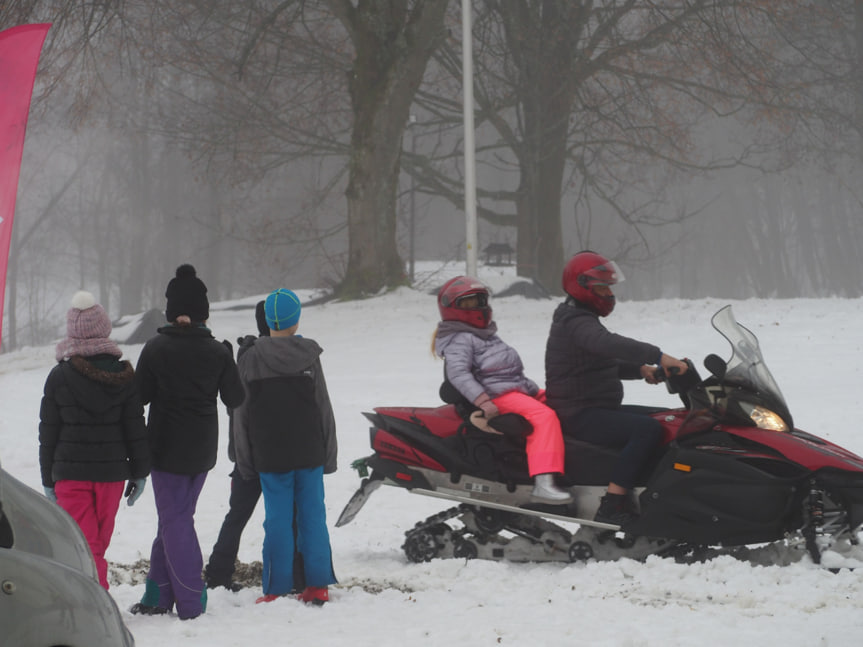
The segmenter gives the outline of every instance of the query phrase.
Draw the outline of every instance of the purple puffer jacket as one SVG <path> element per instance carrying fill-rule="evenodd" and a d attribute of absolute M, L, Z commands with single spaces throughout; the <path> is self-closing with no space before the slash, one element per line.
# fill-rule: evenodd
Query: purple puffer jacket
<path fill-rule="evenodd" d="M 522 362 L 516 350 L 497 337 L 494 321 L 486 329 L 479 329 L 460 322 L 444 321 L 439 324 L 435 339 L 435 353 L 445 359 L 445 370 L 447 379 L 464 397 L 473 403 L 483 392 L 494 398 L 511 391 L 517 391 L 534 396 L 539 390 L 538 385 L 524 375 Z"/>

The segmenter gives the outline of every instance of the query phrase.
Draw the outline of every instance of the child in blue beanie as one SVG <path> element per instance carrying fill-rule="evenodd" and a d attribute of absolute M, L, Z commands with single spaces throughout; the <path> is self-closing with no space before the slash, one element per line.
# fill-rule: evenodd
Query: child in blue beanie
<path fill-rule="evenodd" d="M 337 447 L 334 418 L 320 360 L 322 349 L 315 341 L 296 334 L 302 309 L 299 297 L 289 289 L 277 289 L 265 299 L 264 312 L 271 336 L 258 338 L 237 360 L 240 374 L 247 391 L 247 399 L 234 413 L 234 441 L 237 467 L 245 479 L 259 475 L 265 506 L 262 585 L 264 594 L 256 602 L 270 602 L 289 593 L 293 587 L 294 537 L 291 510 L 296 509 L 298 547 L 303 556 L 306 587 L 298 597 L 301 601 L 320 605 L 328 600 L 328 585 L 335 583 L 324 501 L 323 475 L 336 471 Z"/>

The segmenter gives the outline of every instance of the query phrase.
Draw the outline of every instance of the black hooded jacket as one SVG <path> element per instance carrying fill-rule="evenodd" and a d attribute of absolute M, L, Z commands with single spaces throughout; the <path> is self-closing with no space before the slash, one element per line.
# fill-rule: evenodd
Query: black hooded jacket
<path fill-rule="evenodd" d="M 47 378 L 41 403 L 39 432 L 41 477 L 43 486 L 53 488 L 57 480 L 74 480 L 97 482 L 113 482 L 146 477 L 151 469 L 143 413 L 143 407 L 133 382 L 134 372 L 130 363 L 108 355 L 101 355 L 89 358 L 75 356 L 56 365 Z"/>
<path fill-rule="evenodd" d="M 243 406 L 234 411 L 234 436 L 237 466 L 244 479 L 261 472 L 285 472 L 322 466 L 326 474 L 335 472 L 337 467 L 337 445 L 335 421 L 320 360 L 322 348 L 313 340 L 296 335 L 288 337 L 261 337 L 248 347 L 238 361 L 242 378 L 249 395 Z"/>
<path fill-rule="evenodd" d="M 176 474 L 196 474 L 211 470 L 216 465 L 218 445 L 218 421 L 217 396 L 229 408 L 240 406 L 246 396 L 231 351 L 223 344 L 213 338 L 209 329 L 202 326 L 179 326 L 169 325 L 159 329 L 158 334 L 147 342 L 141 352 L 136 369 L 136 382 L 143 404 L 149 404 L 148 430 L 153 469 Z"/>
<path fill-rule="evenodd" d="M 545 358 L 547 405 L 556 411 L 561 419 L 571 416 L 586 408 L 619 408 L 623 397 L 622 379 L 639 379 L 641 365 L 658 363 L 662 353 L 658 347 L 608 331 L 593 310 L 571 297 L 555 309 L 547 343 Z"/>

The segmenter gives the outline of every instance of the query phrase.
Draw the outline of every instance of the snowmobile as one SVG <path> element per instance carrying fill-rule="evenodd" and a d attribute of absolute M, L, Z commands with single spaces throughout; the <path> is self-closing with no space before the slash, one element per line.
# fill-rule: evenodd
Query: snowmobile
<path fill-rule="evenodd" d="M 640 515 L 621 527 L 593 521 L 617 455 L 615 451 L 565 437 L 566 471 L 556 483 L 571 492 L 573 502 L 563 505 L 532 500 L 523 439 L 531 430 L 525 419 L 511 414 L 497 416 L 484 431 L 472 422 L 477 411 L 445 381 L 440 394 L 446 404 L 436 407 L 380 407 L 364 414 L 371 423 L 370 444 L 375 453 L 353 462 L 363 481 L 346 506 L 335 526 L 348 524 L 382 483 L 454 502 L 454 506 L 417 523 L 407 532 L 403 549 L 409 561 L 422 562 L 441 557 L 476 558 L 516 561 L 563 561 L 641 559 L 653 554 L 671 556 L 680 561 L 702 560 L 725 551 L 747 559 L 758 553 L 770 563 L 790 563 L 808 554 L 816 565 L 830 551 L 831 558 L 856 553 L 863 517 L 863 458 L 824 439 L 795 428 L 785 400 L 764 361 L 755 335 L 736 321 L 729 305 L 712 316 L 712 325 L 733 347 L 729 361 L 710 353 L 703 362 L 710 375 L 703 381 L 690 360 L 687 372 L 666 377 L 668 392 L 680 395 L 683 407 L 650 412 L 664 426 L 663 448 L 635 491 Z M 559 523 L 578 525 L 573 533 Z"/>

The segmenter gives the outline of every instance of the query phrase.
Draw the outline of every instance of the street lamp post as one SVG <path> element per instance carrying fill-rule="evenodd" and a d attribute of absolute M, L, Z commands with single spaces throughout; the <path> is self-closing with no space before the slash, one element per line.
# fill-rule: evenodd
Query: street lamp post
<path fill-rule="evenodd" d="M 462 0 L 463 52 L 463 85 L 464 141 L 464 154 L 466 234 L 466 275 L 477 276 L 477 226 L 476 203 L 475 156 L 474 111 L 473 78 L 471 0 Z"/>
<path fill-rule="evenodd" d="M 414 285 L 415 275 L 415 226 L 416 214 L 415 191 L 416 187 L 415 180 L 415 173 L 411 173 L 410 180 L 410 201 L 409 224 L 409 280 L 411 285 Z M 413 160 L 416 160 L 416 133 L 415 129 L 416 123 L 416 116 L 411 113 L 409 121 L 409 126 L 411 137 L 411 152 Z"/>

